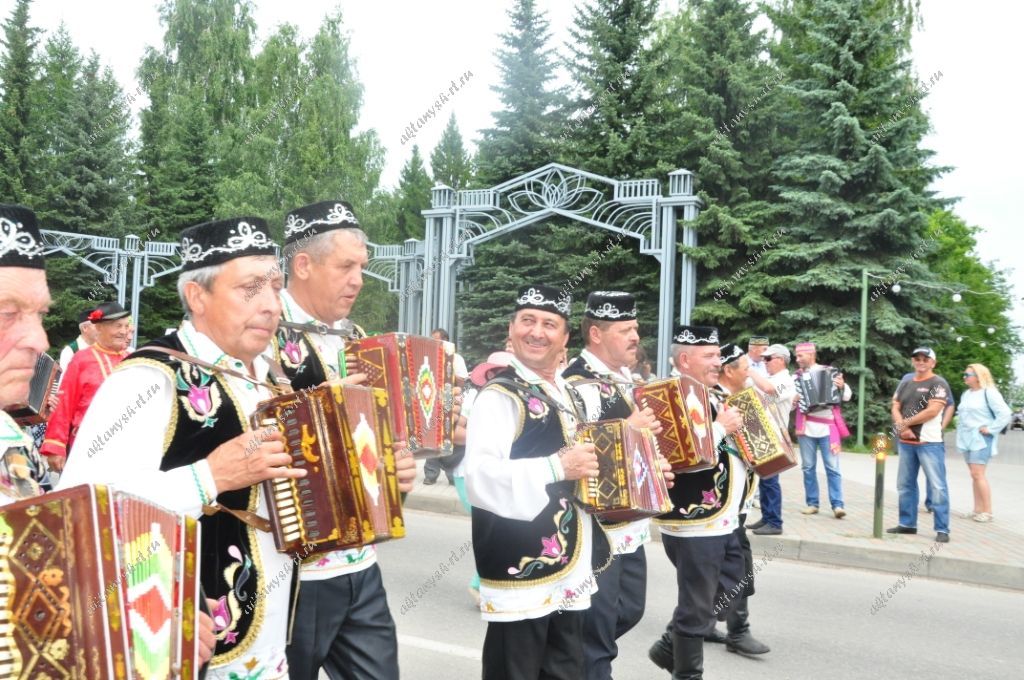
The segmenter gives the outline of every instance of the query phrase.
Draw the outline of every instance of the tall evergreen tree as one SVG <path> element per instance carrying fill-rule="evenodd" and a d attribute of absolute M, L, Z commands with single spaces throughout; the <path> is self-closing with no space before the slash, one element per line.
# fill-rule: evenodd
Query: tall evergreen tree
<path fill-rule="evenodd" d="M 397 191 L 398 201 L 396 220 L 398 237 L 400 241 L 412 238 L 423 239 L 425 235 L 425 221 L 420 211 L 430 208 L 431 196 L 432 181 L 425 168 L 417 145 L 413 145 L 410 158 L 402 168 Z"/>
<path fill-rule="evenodd" d="M 651 134 L 647 118 L 663 104 L 656 98 L 657 64 L 654 52 L 646 42 L 653 28 L 658 0 L 597 0 L 578 7 L 569 45 L 570 57 L 565 64 L 579 88 L 566 112 L 568 133 L 562 146 L 562 154 L 571 164 L 584 165 L 591 171 L 615 178 L 636 178 L 659 177 L 673 169 L 659 160 L 664 151 Z"/>
<path fill-rule="evenodd" d="M 514 7 L 508 11 L 511 31 L 500 36 L 503 47 L 497 51 L 502 84 L 490 88 L 499 95 L 500 109 L 493 113 L 494 127 L 483 131 L 477 154 L 477 181 L 484 186 L 491 186 L 548 163 L 554 159 L 557 146 L 557 138 L 563 128 L 557 113 L 565 94 L 553 88 L 556 65 L 552 50 L 547 46 L 550 39 L 549 23 L 544 12 L 538 11 L 535 0 L 516 0 Z"/>
<path fill-rule="evenodd" d="M 761 259 L 766 250 L 780 246 L 780 236 L 767 214 L 775 195 L 771 188 L 771 162 L 783 150 L 776 132 L 779 107 L 778 88 L 782 75 L 761 57 L 768 48 L 764 32 L 752 30 L 757 14 L 742 0 L 710 0 L 696 3 L 659 21 L 652 50 L 660 56 L 663 75 L 658 82 L 658 100 L 664 103 L 663 109 L 651 117 L 651 125 L 671 166 L 694 170 L 698 194 L 704 205 L 694 225 L 700 245 L 687 251 L 699 264 L 697 277 L 699 290 L 692 320 L 717 324 L 731 341 L 742 342 L 750 335 L 761 332 L 768 303 L 763 293 L 764 278 L 773 275 Z"/>
<path fill-rule="evenodd" d="M 30 152 L 27 141 L 31 128 L 31 111 L 30 92 L 37 70 L 35 57 L 38 29 L 29 26 L 29 10 L 30 0 L 17 0 L 14 10 L 3 25 L 3 45 L 5 49 L 0 59 L 0 87 L 2 91 L 0 102 L 0 195 L 8 196 L 9 200 L 22 201 L 26 199 L 26 178 L 30 171 Z"/>
<path fill-rule="evenodd" d="M 781 9 L 768 11 L 782 37 L 774 52 L 786 79 L 779 94 L 786 95 L 780 124 L 795 146 L 777 161 L 774 172 L 779 201 L 773 209 L 773 223 L 786 231 L 787 246 L 767 251 L 762 266 L 773 275 L 763 279 L 763 295 L 773 303 L 764 309 L 766 333 L 781 338 L 817 341 L 822 359 L 845 369 L 849 381 L 857 385 L 862 268 L 881 278 L 899 270 L 906 279 L 923 282 L 936 280 L 923 263 L 911 256 L 925 239 L 928 212 L 938 206 L 925 189 L 941 170 L 927 164 L 931 153 L 920 146 L 929 124 L 915 97 L 922 90 L 914 78 L 909 58 L 912 15 L 898 0 L 793 0 Z M 906 369 L 908 352 L 918 343 L 935 341 L 943 332 L 948 312 L 923 295 L 883 295 L 871 304 L 867 367 L 867 427 L 884 427 L 889 421 L 887 396 Z M 900 112 L 901 118 L 881 137 L 874 135 L 881 124 Z"/>
<path fill-rule="evenodd" d="M 467 188 L 473 173 L 473 159 L 464 147 L 462 137 L 459 131 L 454 113 L 453 113 L 437 145 L 431 155 L 430 161 L 432 173 L 436 182 L 442 183 L 458 191 Z"/>

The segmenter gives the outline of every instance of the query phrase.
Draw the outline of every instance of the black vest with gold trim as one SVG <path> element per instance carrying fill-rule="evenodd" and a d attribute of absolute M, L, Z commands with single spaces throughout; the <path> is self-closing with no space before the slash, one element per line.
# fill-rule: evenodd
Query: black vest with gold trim
<path fill-rule="evenodd" d="M 588 521 L 574 503 L 575 481 L 564 481 L 547 485 L 549 504 L 531 521 L 509 519 L 477 507 L 472 508 L 472 533 L 476 566 L 482 580 L 492 587 L 511 588 L 538 585 L 556 580 L 572 570 L 581 555 L 583 521 Z M 503 385 L 489 384 L 483 390 L 497 389 L 518 402 L 519 418 L 518 434 L 511 448 L 510 459 L 545 457 L 554 454 L 570 442 L 561 412 L 539 399 L 530 395 L 541 389 L 526 382 L 510 367 L 498 373 L 496 377 L 514 381 L 519 389 L 512 389 Z"/>
<path fill-rule="evenodd" d="M 583 388 L 596 389 L 600 397 L 601 408 L 598 420 L 629 418 L 633 410 L 633 398 L 629 386 L 618 382 L 609 380 L 606 376 L 600 376 L 582 355 L 572 361 L 562 373 L 563 378 L 575 386 L 581 393 Z M 589 380 L 600 381 L 595 385 L 576 384 Z"/>
<path fill-rule="evenodd" d="M 291 382 L 293 389 L 300 390 L 319 385 L 336 377 L 329 365 L 309 337 L 311 332 L 279 326 L 273 344 L 274 358 L 281 366 L 285 374 Z M 354 326 L 353 338 L 366 337 L 366 333 L 358 326 Z"/>
<path fill-rule="evenodd" d="M 256 638 L 266 613 L 265 593 L 268 575 L 264 571 L 255 530 L 224 511 L 201 517 L 200 578 L 206 596 L 218 602 L 214 614 L 227 621 L 227 625 L 216 633 L 217 643 L 212 664 L 218 665 L 231 662 L 242 656 Z M 123 361 L 118 371 L 136 365 L 155 366 L 167 374 L 175 388 L 174 403 L 164 440 L 164 450 L 160 469 L 164 471 L 188 465 L 205 458 L 220 445 L 250 429 L 243 409 L 234 399 L 224 379 L 162 353 L 141 349 Z M 258 486 L 224 492 L 217 497 L 217 503 L 229 508 L 256 512 L 259 498 Z M 187 353 L 176 332 L 152 341 L 147 344 Z M 292 570 L 292 588 L 298 571 Z"/>
<path fill-rule="evenodd" d="M 729 453 L 724 439 L 717 448 L 718 460 L 715 466 L 709 469 L 690 473 L 676 473 L 673 487 L 668 490 L 673 504 L 673 510 L 657 517 L 654 521 L 659 524 L 691 526 L 710 522 L 729 512 L 731 504 L 736 502 L 731 491 L 732 476 L 736 474 L 744 474 L 744 466 L 737 456 Z M 710 405 L 712 422 L 717 416 L 717 409 L 713 400 Z"/>

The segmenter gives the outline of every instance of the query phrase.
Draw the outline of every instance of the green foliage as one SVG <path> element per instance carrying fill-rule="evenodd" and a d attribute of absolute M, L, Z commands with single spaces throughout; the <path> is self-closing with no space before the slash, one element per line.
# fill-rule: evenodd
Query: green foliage
<path fill-rule="evenodd" d="M 970 226 L 948 210 L 936 210 L 928 216 L 928 255 L 924 258 L 932 272 L 958 290 L 964 288 L 981 294 L 964 292 L 960 303 L 948 303 L 950 293 L 946 291 L 932 291 L 909 285 L 900 294 L 928 297 L 934 305 L 951 307 L 950 327 L 937 329 L 934 344 L 940 362 L 936 370 L 947 377 L 956 390 L 960 385 L 958 375 L 970 363 L 980 363 L 988 367 L 997 383 L 1005 389 L 1014 382 L 1012 359 L 1022 348 L 1019 330 L 1013 326 L 1011 318 L 1011 292 L 1004 273 L 983 264 L 975 251 L 978 228 Z M 995 332 L 990 335 L 987 328 L 993 328 Z"/>
<path fill-rule="evenodd" d="M 452 114 L 440 140 L 431 155 L 430 162 L 434 180 L 455 189 L 456 191 L 467 188 L 473 174 L 473 160 L 464 147 L 454 114 Z"/>
<path fill-rule="evenodd" d="M 509 11 L 510 31 L 500 36 L 503 47 L 497 51 L 501 84 L 491 87 L 499 96 L 501 107 L 492 113 L 495 127 L 483 130 L 477 153 L 477 183 L 482 186 L 491 186 L 547 164 L 555 157 L 558 136 L 563 130 L 563 122 L 557 112 L 564 99 L 564 93 L 551 87 L 555 77 L 555 62 L 552 49 L 547 46 L 550 39 L 549 23 L 545 13 L 537 10 L 535 0 L 516 0 L 514 7 Z"/>
<path fill-rule="evenodd" d="M 413 144 L 411 157 L 402 168 L 397 192 L 398 196 L 398 208 L 396 219 L 398 238 L 401 241 L 412 238 L 423 239 L 425 234 L 425 220 L 420 211 L 430 208 L 430 193 L 432 181 L 424 166 L 418 145 Z"/>
<path fill-rule="evenodd" d="M 0 165 L 4 168 L 0 172 L 0 194 L 16 202 L 26 200 L 25 185 L 30 169 L 30 150 L 25 140 L 30 135 L 32 111 L 30 90 L 35 80 L 38 66 L 33 58 L 39 30 L 28 26 L 30 0 L 17 0 L 14 10 L 3 25 L 3 45 L 5 49 L 0 64 L 0 87 L 4 93 L 0 105 Z"/>

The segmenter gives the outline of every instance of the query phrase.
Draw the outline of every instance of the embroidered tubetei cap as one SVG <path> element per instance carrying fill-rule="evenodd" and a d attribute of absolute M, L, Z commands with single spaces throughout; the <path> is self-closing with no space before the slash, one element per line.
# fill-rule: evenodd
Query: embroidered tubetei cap
<path fill-rule="evenodd" d="M 338 200 L 318 202 L 294 209 L 285 218 L 285 245 L 289 245 L 297 241 L 338 229 L 353 228 L 361 228 L 350 203 Z"/>
<path fill-rule="evenodd" d="M 632 294 L 620 291 L 595 291 L 588 295 L 584 316 L 592 319 L 606 321 L 614 321 L 635 320 L 637 316 L 637 310 L 635 298 Z"/>
<path fill-rule="evenodd" d="M 44 269 L 42 238 L 37 225 L 36 214 L 30 209 L 21 205 L 0 204 L 0 267 L 14 267 Z"/>
<path fill-rule="evenodd" d="M 571 306 L 571 296 L 559 293 L 556 289 L 543 285 L 533 284 L 520 289 L 517 296 L 515 310 L 528 309 L 536 309 L 559 314 L 569 321 Z"/>
<path fill-rule="evenodd" d="M 676 344 L 696 346 L 710 346 L 719 344 L 719 336 L 717 327 L 688 325 L 682 325 L 677 328 L 671 342 Z"/>
<path fill-rule="evenodd" d="M 276 245 L 271 238 L 266 221 L 258 217 L 238 217 L 212 221 L 189 227 L 182 232 L 181 248 L 182 266 L 181 272 L 185 272 L 210 266 L 221 264 L 240 257 L 269 255 L 274 257 Z"/>

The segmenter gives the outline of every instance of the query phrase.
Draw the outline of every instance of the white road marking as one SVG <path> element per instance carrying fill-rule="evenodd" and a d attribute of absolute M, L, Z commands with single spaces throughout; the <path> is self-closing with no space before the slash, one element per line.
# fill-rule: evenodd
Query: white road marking
<path fill-rule="evenodd" d="M 469 659 L 476 661 L 482 661 L 482 654 L 481 650 L 458 645 L 440 642 L 425 638 L 410 635 L 398 634 L 397 637 L 399 645 L 406 645 L 420 649 L 437 652 Z"/>

